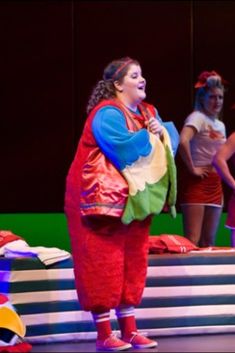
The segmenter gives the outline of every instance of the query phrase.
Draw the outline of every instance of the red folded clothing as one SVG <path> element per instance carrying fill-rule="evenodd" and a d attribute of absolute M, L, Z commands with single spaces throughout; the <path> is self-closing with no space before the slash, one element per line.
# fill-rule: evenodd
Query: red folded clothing
<path fill-rule="evenodd" d="M 186 253 L 192 250 L 198 250 L 199 248 L 189 240 L 183 236 L 179 235 L 171 234 L 160 234 L 162 235 L 150 236 L 149 237 L 149 253 L 151 254 L 155 254 L 168 253 L 166 252 L 173 253 Z"/>
<path fill-rule="evenodd" d="M 24 352 L 26 353 L 31 351 L 32 349 L 32 345 L 26 342 L 23 342 L 21 343 L 10 346 L 0 346 L 0 352 Z"/>
<path fill-rule="evenodd" d="M 21 237 L 13 233 L 9 230 L 0 230 L 0 247 L 1 247 L 6 244 L 13 241 L 17 240 L 22 239 Z"/>

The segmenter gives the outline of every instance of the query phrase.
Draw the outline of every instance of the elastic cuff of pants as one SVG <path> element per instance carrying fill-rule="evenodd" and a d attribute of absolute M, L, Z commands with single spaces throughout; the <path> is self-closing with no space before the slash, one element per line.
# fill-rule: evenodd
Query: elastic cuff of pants
<path fill-rule="evenodd" d="M 120 307 L 116 308 L 116 316 L 119 318 L 130 316 L 134 316 L 134 307 L 132 306 L 128 307 Z"/>

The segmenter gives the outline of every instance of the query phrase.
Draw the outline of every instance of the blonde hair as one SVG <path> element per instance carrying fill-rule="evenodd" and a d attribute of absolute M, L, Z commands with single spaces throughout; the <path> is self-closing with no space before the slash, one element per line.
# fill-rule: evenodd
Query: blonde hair
<path fill-rule="evenodd" d="M 224 94 L 225 89 L 224 85 L 223 85 L 221 77 L 218 75 L 212 75 L 207 78 L 204 85 L 198 88 L 196 88 L 195 99 L 194 106 L 194 110 L 203 111 L 204 111 L 204 107 L 203 105 L 205 96 L 208 92 L 209 91 L 214 88 L 218 88 L 222 90 Z"/>

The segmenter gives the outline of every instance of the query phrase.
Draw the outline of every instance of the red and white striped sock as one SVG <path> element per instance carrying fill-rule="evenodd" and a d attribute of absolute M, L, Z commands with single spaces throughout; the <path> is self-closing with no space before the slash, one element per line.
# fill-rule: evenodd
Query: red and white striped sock
<path fill-rule="evenodd" d="M 134 312 L 134 307 L 132 306 L 128 307 L 118 307 L 116 310 L 116 314 L 118 319 L 119 325 L 121 331 L 122 337 L 128 338 L 131 337 L 133 332 L 137 332 L 136 321 L 136 320 Z"/>
<path fill-rule="evenodd" d="M 97 339 L 102 340 L 104 340 L 109 337 L 112 332 L 112 330 L 110 320 L 110 312 L 98 313 L 96 313 L 92 312 L 93 319 L 96 326 L 97 332 Z"/>

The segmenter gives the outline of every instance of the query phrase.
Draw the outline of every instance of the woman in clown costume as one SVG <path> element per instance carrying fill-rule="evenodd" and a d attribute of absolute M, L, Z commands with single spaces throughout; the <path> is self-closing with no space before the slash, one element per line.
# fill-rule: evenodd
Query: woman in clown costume
<path fill-rule="evenodd" d="M 142 75 L 141 68 L 137 61 L 128 57 L 112 61 L 105 69 L 102 80 L 97 83 L 91 95 L 87 108 L 88 117 L 73 161 L 70 167 L 66 180 L 65 207 L 73 257 L 76 285 L 79 300 L 83 309 L 92 313 L 97 332 L 96 349 L 104 351 L 117 351 L 132 348 L 151 348 L 157 346 L 157 342 L 141 334 L 136 327 L 134 308 L 140 303 L 146 280 L 149 230 L 153 215 L 160 213 L 166 203 L 173 216 L 176 197 L 176 172 L 174 160 L 174 153 L 177 147 L 178 134 L 173 124 L 167 129 L 161 121 L 155 107 L 144 102 L 146 82 Z M 110 309 L 115 309 L 121 333 L 120 339 L 112 333 L 110 318 Z M 176 136 L 174 141 L 170 136 Z"/>

